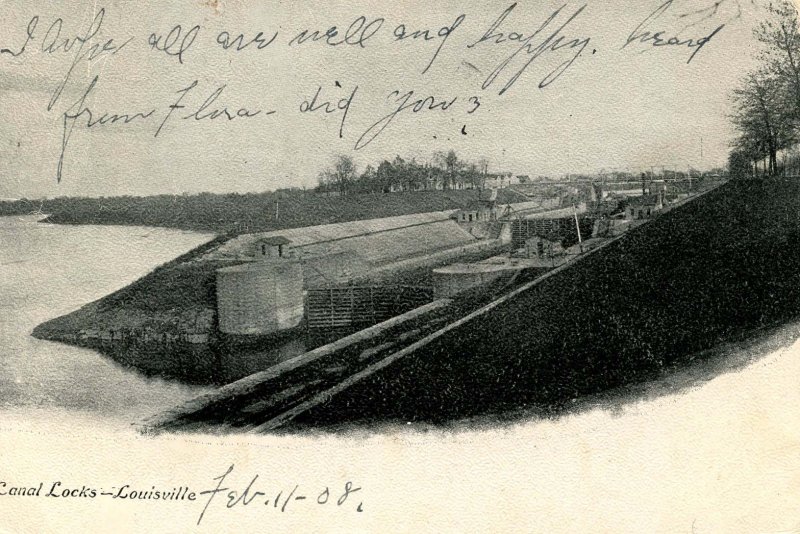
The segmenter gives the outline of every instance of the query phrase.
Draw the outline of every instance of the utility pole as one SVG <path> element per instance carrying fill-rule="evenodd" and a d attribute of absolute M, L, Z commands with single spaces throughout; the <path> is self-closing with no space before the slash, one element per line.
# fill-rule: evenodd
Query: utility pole
<path fill-rule="evenodd" d="M 582 244 L 582 239 L 581 232 L 579 224 L 579 220 L 576 205 L 573 203 L 574 216 L 575 220 L 580 251 L 582 253 L 584 252 Z"/>

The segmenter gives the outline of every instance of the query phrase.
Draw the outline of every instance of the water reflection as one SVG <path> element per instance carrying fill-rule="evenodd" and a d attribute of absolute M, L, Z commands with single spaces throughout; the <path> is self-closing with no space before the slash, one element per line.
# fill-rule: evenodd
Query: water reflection
<path fill-rule="evenodd" d="M 34 218 L 0 217 L 0 383 L 0 411 L 38 408 L 72 413 L 79 411 L 119 422 L 135 421 L 207 392 L 208 388 L 148 376 L 120 365 L 93 350 L 32 338 L 29 333 L 40 323 L 67 313 L 125 286 L 160 265 L 210 239 L 208 235 L 171 230 L 134 227 L 60 226 L 36 223 Z"/>
<path fill-rule="evenodd" d="M 158 376 L 198 385 L 223 385 L 266 369 L 352 333 L 358 329 L 339 329 L 331 331 L 316 331 L 299 328 L 282 335 L 249 340 L 219 340 L 212 343 L 189 343 L 181 342 L 164 344 L 160 342 L 140 343 L 101 342 L 87 343 L 86 346 L 100 352 L 116 362 L 149 376 Z"/>

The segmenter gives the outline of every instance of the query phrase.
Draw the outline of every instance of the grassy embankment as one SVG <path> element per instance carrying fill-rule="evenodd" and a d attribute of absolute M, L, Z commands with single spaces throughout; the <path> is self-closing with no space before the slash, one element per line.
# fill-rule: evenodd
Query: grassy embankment
<path fill-rule="evenodd" d="M 43 209 L 53 209 L 50 222 L 77 224 L 122 224 L 160 226 L 199 230 L 226 231 L 236 222 L 249 221 L 249 231 L 262 231 L 460 208 L 477 197 L 476 190 L 357 195 L 342 197 L 326 197 L 298 192 L 281 195 L 278 218 L 275 220 L 275 193 L 247 195 L 198 195 L 194 196 L 124 197 L 101 199 L 57 199 Z M 187 262 L 224 241 L 228 238 L 221 236 L 162 266 L 130 285 L 74 312 L 42 324 L 34 330 L 34 337 L 71 342 L 78 331 L 89 329 L 100 330 L 150 327 L 169 332 L 179 331 L 199 317 L 207 328 L 212 328 L 215 305 L 215 270 L 222 265 L 216 262 Z M 502 190 L 498 200 L 502 203 L 525 201 L 525 196 Z"/>
<path fill-rule="evenodd" d="M 232 194 L 166 195 L 142 197 L 59 198 L 41 201 L 0 202 L 0 216 L 28 214 L 37 209 L 50 215 L 46 222 L 68 224 L 129 225 L 164 227 L 221 233 L 267 231 L 272 230 L 452 209 L 460 207 L 477 195 L 477 191 L 434 191 L 380 194 L 363 194 L 340 197 L 328 197 L 298 190 L 248 194 Z M 504 203 L 525 201 L 527 197 L 510 191 L 501 191 L 497 201 Z"/>
<path fill-rule="evenodd" d="M 760 330 L 800 318 L 800 182 L 779 181 L 729 183 L 654 220 L 486 314 L 447 333 L 415 353 L 350 388 L 300 420 L 296 424 L 324 425 L 360 421 L 424 421 L 436 423 L 475 417 L 492 419 L 514 413 L 549 412 L 569 406 L 574 398 L 652 379 L 710 353 L 701 351 L 751 336 Z"/>

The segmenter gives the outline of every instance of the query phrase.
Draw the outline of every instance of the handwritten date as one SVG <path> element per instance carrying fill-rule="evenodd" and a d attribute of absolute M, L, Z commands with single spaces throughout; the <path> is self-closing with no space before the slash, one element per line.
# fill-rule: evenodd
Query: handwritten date
<path fill-rule="evenodd" d="M 198 518 L 197 525 L 200 525 L 209 508 L 218 495 L 224 500 L 226 509 L 253 505 L 271 507 L 285 513 L 292 504 L 310 499 L 318 505 L 326 505 L 334 502 L 338 508 L 348 503 L 354 503 L 355 511 L 363 513 L 363 502 L 350 497 L 363 489 L 348 481 L 341 488 L 333 489 L 325 485 L 321 490 L 318 488 L 309 493 L 302 489 L 297 485 L 289 492 L 285 494 L 283 490 L 274 493 L 259 490 L 256 484 L 259 478 L 258 474 L 254 475 L 247 485 L 241 490 L 233 489 L 230 485 L 226 485 L 226 481 L 234 470 L 234 463 L 224 473 L 213 479 L 218 482 L 215 488 L 198 492 L 202 496 L 209 496 Z"/>

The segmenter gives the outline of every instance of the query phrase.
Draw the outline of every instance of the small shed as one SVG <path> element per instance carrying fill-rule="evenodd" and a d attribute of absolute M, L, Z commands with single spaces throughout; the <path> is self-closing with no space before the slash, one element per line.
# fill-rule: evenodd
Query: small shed
<path fill-rule="evenodd" d="M 254 255 L 260 259 L 268 259 L 285 258 L 290 256 L 289 251 L 290 240 L 283 236 L 272 236 L 259 239 L 255 242 L 255 248 Z"/>
<path fill-rule="evenodd" d="M 646 195 L 630 199 L 625 210 L 625 218 L 628 220 L 648 219 L 654 216 L 664 208 L 662 193 L 653 195 Z"/>
<path fill-rule="evenodd" d="M 497 198 L 497 191 L 492 189 L 481 191 L 478 199 L 472 201 L 464 208 L 459 210 L 454 214 L 454 218 L 460 223 L 466 223 L 496 221 L 498 217 Z"/>

